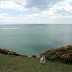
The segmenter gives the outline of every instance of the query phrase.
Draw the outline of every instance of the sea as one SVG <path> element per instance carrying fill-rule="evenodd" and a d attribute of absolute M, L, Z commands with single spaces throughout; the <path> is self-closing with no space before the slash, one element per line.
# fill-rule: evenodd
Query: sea
<path fill-rule="evenodd" d="M 41 53 L 47 50 L 54 48 L 58 48 L 62 46 L 72 44 L 72 25 L 70 24 L 17 24 L 19 25 L 14 24 L 12 25 L 0 25 L 0 48 L 7 49 L 13 51 L 14 51 L 20 54 L 29 56 L 31 57 L 33 55 L 39 56 Z"/>

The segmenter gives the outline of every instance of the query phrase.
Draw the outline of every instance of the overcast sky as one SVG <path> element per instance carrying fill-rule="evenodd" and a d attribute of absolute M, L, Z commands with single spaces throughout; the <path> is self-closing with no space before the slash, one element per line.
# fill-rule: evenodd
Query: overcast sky
<path fill-rule="evenodd" d="M 0 0 L 0 24 L 72 24 L 72 0 Z"/>

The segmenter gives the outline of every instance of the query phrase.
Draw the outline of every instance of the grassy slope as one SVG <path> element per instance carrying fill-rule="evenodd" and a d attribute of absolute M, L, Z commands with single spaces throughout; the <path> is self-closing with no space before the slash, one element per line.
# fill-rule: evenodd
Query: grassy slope
<path fill-rule="evenodd" d="M 47 62 L 45 62 L 47 63 L 43 65 L 39 63 L 39 59 L 30 58 L 26 57 L 12 56 L 4 55 L 0 55 L 0 72 L 72 72 L 72 65 L 65 64 L 56 62 L 49 62 L 51 61 Z"/>

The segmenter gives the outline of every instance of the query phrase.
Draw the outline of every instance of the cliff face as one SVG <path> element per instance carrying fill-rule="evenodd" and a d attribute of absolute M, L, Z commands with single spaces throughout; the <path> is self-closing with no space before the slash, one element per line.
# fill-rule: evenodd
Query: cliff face
<path fill-rule="evenodd" d="M 56 49 L 52 49 L 45 52 L 40 55 L 44 54 L 47 60 L 52 60 L 59 61 L 67 63 L 72 63 L 72 45 L 67 45 L 69 46 L 64 46 Z"/>

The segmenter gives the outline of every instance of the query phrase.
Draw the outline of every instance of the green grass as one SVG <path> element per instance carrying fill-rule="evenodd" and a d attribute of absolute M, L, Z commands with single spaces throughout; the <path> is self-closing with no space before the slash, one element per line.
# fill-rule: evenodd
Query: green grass
<path fill-rule="evenodd" d="M 53 62 L 49 61 L 45 63 L 47 64 L 43 64 L 43 65 L 39 63 L 39 59 L 37 59 L 26 57 L 14 56 L 4 55 L 0 55 L 0 72 L 72 72 L 72 65 L 60 63 L 58 62 Z"/>

